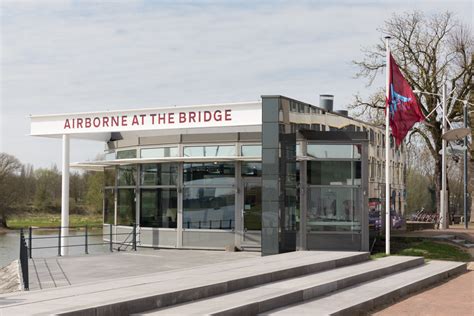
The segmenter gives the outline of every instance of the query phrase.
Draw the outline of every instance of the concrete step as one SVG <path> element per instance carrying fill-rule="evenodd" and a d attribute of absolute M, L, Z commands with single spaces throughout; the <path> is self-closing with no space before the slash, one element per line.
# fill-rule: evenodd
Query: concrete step
<path fill-rule="evenodd" d="M 364 315 L 376 308 L 395 301 L 409 294 L 423 289 L 454 275 L 462 273 L 466 271 L 466 263 L 443 261 L 431 261 L 421 266 L 348 288 L 325 296 L 320 298 L 271 311 L 263 314 L 264 315 Z"/>
<path fill-rule="evenodd" d="M 258 286 L 252 288 L 210 298 L 166 308 L 159 309 L 143 314 L 150 315 L 253 315 L 313 298 L 350 286 L 396 272 L 422 265 L 424 262 L 423 258 L 415 257 L 401 257 L 393 256 L 384 258 L 299 277 Z"/>
<path fill-rule="evenodd" d="M 33 313 L 42 314 L 71 315 L 127 315 L 146 311 L 223 294 L 269 283 L 363 262 L 369 259 L 369 253 L 352 252 L 304 251 L 269 256 L 243 259 L 230 262 L 212 264 L 192 268 L 169 271 L 141 276 L 110 280 L 87 284 L 83 284 L 32 292 L 26 295 L 8 296 L 4 298 L 10 303 L 0 307 L 0 315 L 28 315 Z"/>

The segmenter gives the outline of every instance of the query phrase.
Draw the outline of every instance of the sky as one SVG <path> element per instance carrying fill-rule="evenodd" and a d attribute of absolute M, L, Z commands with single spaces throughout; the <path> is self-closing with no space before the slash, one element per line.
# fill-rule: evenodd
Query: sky
<path fill-rule="evenodd" d="M 61 139 L 30 137 L 29 115 L 157 107 L 161 106 L 256 101 L 264 94 L 280 94 L 318 106 L 320 94 L 335 94 L 335 109 L 345 109 L 357 93 L 366 96 L 385 85 L 382 77 L 369 88 L 365 79 L 356 79 L 357 67 L 351 62 L 363 58 L 362 49 L 378 43 L 384 35 L 379 30 L 393 13 L 401 14 L 417 10 L 429 15 L 450 10 L 462 22 L 473 27 L 473 0 L 352 1 L 348 0 L 300 1 L 49 1 L 0 0 L 1 31 L 0 70 L 0 151 L 15 155 L 21 162 L 32 164 L 37 168 L 61 164 Z M 71 140 L 71 162 L 92 160 L 105 149 L 102 142 Z"/>

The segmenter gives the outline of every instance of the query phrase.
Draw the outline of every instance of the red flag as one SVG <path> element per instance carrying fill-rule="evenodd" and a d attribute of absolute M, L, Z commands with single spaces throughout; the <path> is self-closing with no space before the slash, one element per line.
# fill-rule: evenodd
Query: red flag
<path fill-rule="evenodd" d="M 399 146 L 408 132 L 413 126 L 417 122 L 424 120 L 424 116 L 413 92 L 410 86 L 400 71 L 392 55 L 390 53 L 390 64 L 388 68 L 390 72 L 389 77 L 389 85 L 390 89 L 389 97 L 387 101 L 387 105 L 390 109 L 390 114 L 389 118 L 392 134 L 396 140 L 397 147 Z"/>

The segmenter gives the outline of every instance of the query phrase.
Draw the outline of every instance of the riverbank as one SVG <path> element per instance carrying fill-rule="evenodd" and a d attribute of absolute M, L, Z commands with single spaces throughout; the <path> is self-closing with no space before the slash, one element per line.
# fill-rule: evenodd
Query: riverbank
<path fill-rule="evenodd" d="M 26 228 L 31 226 L 36 227 L 55 227 L 60 226 L 61 220 L 60 214 L 36 213 L 31 214 L 25 214 L 19 215 L 17 216 L 13 216 L 7 220 L 7 224 L 8 228 L 0 228 L 0 233 L 4 233 L 10 230 L 15 229 Z M 98 226 L 102 225 L 103 221 L 102 214 L 82 215 L 75 214 L 71 214 L 69 218 L 69 225 L 72 226 Z"/>
<path fill-rule="evenodd" d="M 21 290 L 20 282 L 19 269 L 18 261 L 16 259 L 8 265 L 0 269 L 0 294 L 15 292 Z"/>

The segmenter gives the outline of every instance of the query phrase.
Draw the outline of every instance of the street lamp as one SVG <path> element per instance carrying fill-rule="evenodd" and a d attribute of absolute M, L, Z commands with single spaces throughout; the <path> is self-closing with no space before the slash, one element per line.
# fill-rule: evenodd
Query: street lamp
<path fill-rule="evenodd" d="M 467 212 L 467 137 L 471 131 L 467 126 L 467 107 L 470 103 L 466 101 L 451 97 L 449 99 L 462 102 L 464 103 L 463 111 L 464 119 L 464 128 L 458 128 L 447 131 L 446 104 L 446 95 L 447 81 L 444 77 L 442 91 L 442 95 L 434 93 L 417 90 L 414 90 L 415 93 L 435 95 L 442 97 L 442 147 L 441 151 L 442 159 L 442 186 L 440 200 L 440 228 L 444 229 L 448 228 L 447 215 L 447 207 L 446 174 L 446 145 L 447 141 L 459 140 L 464 138 L 464 212 L 464 218 L 465 228 L 468 229 Z M 436 109 L 437 108 L 427 115 L 428 118 Z"/>

